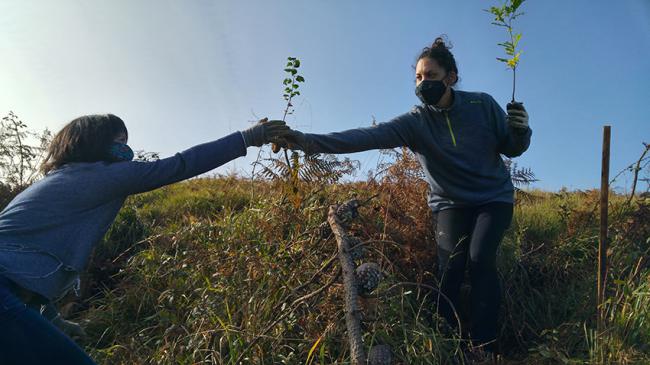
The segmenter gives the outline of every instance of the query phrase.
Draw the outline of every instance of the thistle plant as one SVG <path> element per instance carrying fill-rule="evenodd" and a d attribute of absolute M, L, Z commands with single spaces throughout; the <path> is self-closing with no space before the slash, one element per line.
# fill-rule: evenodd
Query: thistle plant
<path fill-rule="evenodd" d="M 515 102 L 516 70 L 520 60 L 521 52 L 517 48 L 518 44 L 521 39 L 522 34 L 514 31 L 512 25 L 514 20 L 525 13 L 517 11 L 525 0 L 507 0 L 500 6 L 493 6 L 484 10 L 494 15 L 493 25 L 504 27 L 508 31 L 509 40 L 502 43 L 498 43 L 505 51 L 507 58 L 497 57 L 497 60 L 506 64 L 508 68 L 512 70 L 513 74 L 513 81 L 512 102 Z"/>

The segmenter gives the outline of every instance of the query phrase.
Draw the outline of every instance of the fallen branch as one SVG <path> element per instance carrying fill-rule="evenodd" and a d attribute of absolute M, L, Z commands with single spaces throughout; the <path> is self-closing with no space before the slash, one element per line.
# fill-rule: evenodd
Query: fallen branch
<path fill-rule="evenodd" d="M 348 236 L 336 214 L 337 210 L 337 206 L 330 206 L 328 214 L 328 222 L 336 238 L 338 250 L 338 256 L 341 263 L 345 293 L 345 316 L 348 333 L 351 355 L 353 365 L 366 365 L 366 357 L 363 345 L 360 318 L 360 312 L 357 301 L 358 295 L 355 277 L 355 268 L 354 263 L 350 255 L 350 245 Z"/>

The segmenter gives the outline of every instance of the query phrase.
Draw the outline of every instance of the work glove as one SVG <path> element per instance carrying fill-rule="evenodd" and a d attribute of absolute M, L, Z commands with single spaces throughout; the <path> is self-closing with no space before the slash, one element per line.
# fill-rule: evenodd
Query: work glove
<path fill-rule="evenodd" d="M 275 153 L 279 152 L 281 148 L 288 148 L 294 150 L 301 150 L 307 152 L 307 141 L 305 135 L 301 132 L 293 130 L 289 130 L 287 133 L 280 137 L 278 139 L 272 146 L 272 151 Z"/>
<path fill-rule="evenodd" d="M 528 114 L 524 108 L 523 103 L 517 102 L 512 102 L 507 104 L 507 115 L 506 119 L 508 123 L 509 127 L 514 128 L 517 130 L 524 131 L 528 129 L 528 123 L 529 119 Z"/>
<path fill-rule="evenodd" d="M 78 323 L 66 320 L 62 318 L 60 314 L 51 320 L 52 324 L 53 324 L 69 337 L 75 339 L 85 339 L 87 336 L 83 328 Z"/>
<path fill-rule="evenodd" d="M 288 126 L 286 126 L 285 122 L 277 120 L 269 121 L 267 118 L 262 119 L 252 127 L 241 132 L 247 147 L 252 146 L 260 147 L 266 143 L 275 142 L 279 138 L 287 134 L 290 130 Z"/>

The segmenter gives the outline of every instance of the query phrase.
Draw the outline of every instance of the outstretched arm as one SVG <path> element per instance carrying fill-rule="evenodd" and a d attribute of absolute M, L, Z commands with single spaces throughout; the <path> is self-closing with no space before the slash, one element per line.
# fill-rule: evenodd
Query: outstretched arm
<path fill-rule="evenodd" d="M 242 132 L 236 132 L 214 141 L 198 145 L 176 154 L 168 158 L 150 162 L 130 161 L 109 164 L 106 176 L 107 192 L 115 196 L 124 196 L 148 191 L 202 174 L 222 165 L 238 157 L 246 155 L 246 148 L 250 146 L 260 146 L 285 135 L 289 130 L 283 122 L 268 122 L 264 119 L 255 126 Z"/>
<path fill-rule="evenodd" d="M 283 147 L 302 150 L 309 154 L 316 153 L 351 153 L 377 149 L 385 149 L 412 145 L 413 138 L 409 124 L 409 118 L 413 118 L 408 114 L 405 114 L 390 121 L 370 127 L 354 129 L 326 134 L 318 134 L 304 133 L 297 131 L 292 131 L 284 138 L 286 142 Z"/>

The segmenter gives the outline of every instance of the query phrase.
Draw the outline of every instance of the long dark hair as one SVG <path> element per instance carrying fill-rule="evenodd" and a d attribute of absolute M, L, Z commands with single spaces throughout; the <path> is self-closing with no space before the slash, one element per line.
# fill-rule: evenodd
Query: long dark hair
<path fill-rule="evenodd" d="M 111 144 L 120 133 L 124 133 L 128 137 L 128 132 L 124 123 L 120 118 L 112 114 L 100 114 L 83 116 L 75 119 L 70 122 L 55 135 L 49 146 L 47 154 L 40 168 L 43 173 L 46 174 L 70 162 L 86 162 L 109 161 L 107 153 Z"/>

